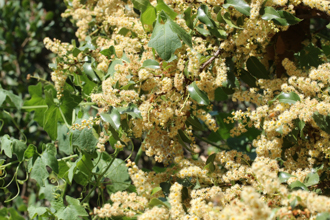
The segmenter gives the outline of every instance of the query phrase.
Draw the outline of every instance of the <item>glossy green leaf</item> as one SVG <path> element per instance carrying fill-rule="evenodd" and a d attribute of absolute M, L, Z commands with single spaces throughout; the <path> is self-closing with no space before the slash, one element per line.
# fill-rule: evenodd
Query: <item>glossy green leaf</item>
<path fill-rule="evenodd" d="M 168 196 L 170 193 L 171 184 L 168 182 L 162 182 L 161 184 L 160 182 L 160 187 L 161 187 L 163 192 L 166 197 L 168 197 Z"/>
<path fill-rule="evenodd" d="M 285 172 L 279 172 L 278 175 L 278 177 L 281 183 L 286 183 L 288 180 L 289 179 L 292 177 L 297 177 L 295 176 Z"/>
<path fill-rule="evenodd" d="M 210 35 L 210 31 L 205 29 L 204 29 L 202 24 L 199 24 L 199 25 L 195 27 L 198 32 L 204 36 L 209 36 Z"/>
<path fill-rule="evenodd" d="M 330 213 L 328 212 L 321 212 L 323 213 L 318 213 L 315 220 L 330 220 Z"/>
<path fill-rule="evenodd" d="M 265 8 L 264 9 L 264 13 L 261 18 L 265 20 L 274 20 L 279 24 L 284 26 L 288 24 L 284 18 L 281 18 L 281 16 L 278 12 L 277 10 L 272 7 L 267 7 Z"/>
<path fill-rule="evenodd" d="M 142 116 L 140 111 L 136 105 L 132 103 L 131 103 L 126 107 L 121 107 L 117 108 L 118 112 L 121 114 L 125 114 L 125 113 L 133 117 L 134 118 L 138 118 L 142 119 Z"/>
<path fill-rule="evenodd" d="M 186 121 L 186 125 L 188 126 L 192 126 L 193 130 L 200 131 L 206 130 L 205 129 L 201 123 L 198 119 L 197 117 L 191 115 Z"/>
<path fill-rule="evenodd" d="M 159 206 L 160 205 L 165 207 L 170 208 L 169 204 L 164 203 L 164 202 L 159 199 L 155 198 L 152 198 L 148 204 L 148 207 L 151 208 L 155 206 Z"/>
<path fill-rule="evenodd" d="M 329 134 L 330 134 L 330 117 L 329 115 L 327 116 L 322 115 L 317 112 L 316 111 L 313 115 L 313 118 L 315 122 L 319 127 L 322 130 Z"/>
<path fill-rule="evenodd" d="M 87 62 L 85 62 L 83 66 L 83 70 L 84 72 L 92 81 L 97 83 L 100 82 L 99 78 L 97 76 L 94 71 L 92 67 L 92 63 L 89 61 Z"/>
<path fill-rule="evenodd" d="M 320 180 L 320 178 L 317 172 L 315 171 L 317 170 L 312 170 L 312 172 L 308 173 L 304 180 L 304 183 L 307 187 L 318 184 Z"/>
<path fill-rule="evenodd" d="M 94 50 L 95 48 L 95 46 L 94 46 L 90 37 L 91 36 L 87 36 L 85 39 L 85 43 L 86 42 L 84 46 L 79 47 L 79 50 L 84 51 L 85 49 Z"/>
<path fill-rule="evenodd" d="M 156 8 L 157 12 L 159 12 L 163 10 L 163 11 L 173 19 L 175 19 L 175 18 L 177 15 L 176 11 L 175 13 L 174 10 L 167 5 L 165 4 L 163 0 L 157 0 L 157 3 Z"/>
<path fill-rule="evenodd" d="M 247 71 L 243 69 L 240 70 L 241 75 L 239 77 L 241 80 L 251 87 L 257 87 L 256 83 L 256 79 Z"/>
<path fill-rule="evenodd" d="M 225 4 L 223 6 L 224 8 L 228 8 L 228 7 L 232 6 L 238 11 L 247 16 L 250 16 L 250 11 L 251 9 L 249 5 L 243 0 L 226 0 Z"/>
<path fill-rule="evenodd" d="M 300 22 L 301 21 L 303 20 L 296 17 L 292 14 L 286 11 L 282 10 L 277 12 L 280 14 L 282 18 L 284 18 L 289 25 L 294 25 Z"/>
<path fill-rule="evenodd" d="M 201 5 L 197 10 L 197 18 L 198 18 L 200 22 L 204 23 L 207 27 L 211 28 L 215 28 L 216 27 L 215 23 L 209 16 L 208 7 L 205 5 Z"/>
<path fill-rule="evenodd" d="M 100 115 L 103 121 L 110 123 L 111 126 L 116 130 L 118 130 L 119 129 L 121 124 L 120 119 L 120 115 L 119 111 L 115 108 L 112 109 L 110 114 L 102 113 Z"/>
<path fill-rule="evenodd" d="M 292 183 L 288 186 L 293 190 L 303 190 L 308 191 L 308 189 L 304 184 L 299 181 L 296 181 Z"/>
<path fill-rule="evenodd" d="M 149 40 L 148 46 L 154 48 L 162 59 L 165 60 L 169 60 L 176 49 L 180 48 L 182 45 L 180 39 L 176 33 L 171 29 L 171 26 L 169 20 L 171 18 L 168 18 L 164 25 L 160 23 L 161 15 L 165 14 L 166 13 L 162 12 L 158 15 L 158 17 L 150 42 Z"/>
<path fill-rule="evenodd" d="M 135 8 L 141 11 L 141 12 L 145 11 L 148 6 L 149 4 L 150 6 L 150 1 L 148 0 L 132 0 L 132 2 L 134 6 L 134 8 Z"/>
<path fill-rule="evenodd" d="M 162 190 L 162 188 L 160 187 L 156 187 L 152 189 L 151 195 L 153 195 L 158 192 Z"/>
<path fill-rule="evenodd" d="M 188 91 L 192 99 L 196 101 L 198 104 L 203 105 L 209 105 L 210 103 L 210 101 L 207 96 L 204 92 L 200 90 L 196 84 L 196 82 L 192 82 L 188 87 Z"/>
<path fill-rule="evenodd" d="M 213 92 L 215 93 L 214 100 L 217 101 L 224 101 L 228 100 L 228 96 L 226 92 L 220 87 L 219 87 Z"/>
<path fill-rule="evenodd" d="M 192 12 L 191 7 L 188 7 L 184 12 L 184 20 L 186 21 L 186 25 L 191 29 L 195 28 L 194 27 L 193 22 Z"/>
<path fill-rule="evenodd" d="M 178 130 L 178 133 L 183 141 L 189 144 L 192 143 L 192 142 L 187 134 L 182 130 Z"/>
<path fill-rule="evenodd" d="M 300 101 L 300 97 L 297 94 L 293 92 L 287 93 L 282 92 L 278 97 L 279 102 L 284 103 L 294 104 L 295 103 L 298 101 Z"/>
<path fill-rule="evenodd" d="M 232 22 L 230 13 L 228 12 L 226 12 L 222 17 L 223 20 L 231 27 L 237 28 L 240 29 L 244 29 L 237 26 Z"/>
<path fill-rule="evenodd" d="M 206 162 L 206 164 L 204 168 L 205 170 L 206 168 L 209 172 L 213 172 L 215 169 L 215 167 L 214 162 L 216 154 L 214 153 L 215 154 L 211 154 L 208 158 Z"/>
<path fill-rule="evenodd" d="M 146 68 L 159 69 L 160 67 L 159 62 L 155 61 L 157 60 L 148 59 L 144 61 L 142 67 Z"/>
<path fill-rule="evenodd" d="M 246 65 L 248 70 L 252 75 L 258 79 L 270 79 L 269 77 L 269 73 L 266 69 L 264 65 L 260 62 L 258 58 L 252 56 L 247 60 Z"/>

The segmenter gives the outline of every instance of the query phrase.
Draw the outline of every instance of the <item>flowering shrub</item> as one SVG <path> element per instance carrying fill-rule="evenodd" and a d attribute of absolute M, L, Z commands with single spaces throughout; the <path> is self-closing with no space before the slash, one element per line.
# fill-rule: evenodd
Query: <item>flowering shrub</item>
<path fill-rule="evenodd" d="M 63 16 L 72 18 L 76 23 L 79 46 L 73 40 L 71 44 L 45 38 L 44 43 L 47 48 L 57 55 L 52 67 L 52 82 L 29 87 L 31 97 L 21 108 L 9 94 L 4 104 L 35 112 L 35 119 L 56 143 L 44 145 L 41 153 L 33 146 L 5 135 L 1 139 L 1 148 L 9 159 L 16 153 L 18 165 L 26 165 L 27 173 L 42 187 L 50 187 L 55 190 L 49 206 L 42 207 L 30 206 L 28 210 L 31 218 L 38 216 L 70 219 L 88 215 L 86 208 L 94 218 L 130 219 L 330 219 L 329 176 L 328 161 L 329 157 L 330 113 L 329 37 L 321 32 L 326 26 L 314 31 L 313 26 L 329 20 L 330 2 L 323 0 L 220 0 L 216 1 L 136 0 L 129 1 L 112 0 L 84 1 L 72 0 Z M 198 137 L 220 148 L 206 159 L 187 156 L 189 152 L 194 153 Z M 214 114 L 214 102 L 229 98 L 235 103 L 247 103 L 249 107 L 226 114 L 221 112 Z M 141 169 L 136 165 L 142 152 L 167 166 L 163 169 L 155 167 L 153 171 Z M 133 140 L 141 140 L 139 151 L 133 163 L 128 157 L 126 162 L 116 157 L 123 150 L 135 150 Z M 84 187 L 79 199 L 66 195 L 66 187 L 74 182 Z M 89 203 L 91 196 L 99 196 L 98 207 L 91 207 Z M 60 152 L 71 156 L 58 158 L 56 146 Z M 3 164 L 0 168 L 5 173 L 5 168 L 14 162 Z M 211 135 L 206 139 L 198 135 L 203 132 Z M 109 201 L 105 201 L 104 191 L 111 195 Z M 217 145 L 221 140 L 224 145 Z"/>

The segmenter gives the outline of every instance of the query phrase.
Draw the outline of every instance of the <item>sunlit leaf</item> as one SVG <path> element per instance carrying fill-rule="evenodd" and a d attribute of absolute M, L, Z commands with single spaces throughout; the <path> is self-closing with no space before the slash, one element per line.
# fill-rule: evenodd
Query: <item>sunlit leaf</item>
<path fill-rule="evenodd" d="M 188 91 L 192 99 L 196 101 L 198 104 L 203 105 L 209 105 L 210 101 L 207 96 L 204 92 L 200 90 L 196 84 L 196 82 L 192 82 L 188 87 Z"/>

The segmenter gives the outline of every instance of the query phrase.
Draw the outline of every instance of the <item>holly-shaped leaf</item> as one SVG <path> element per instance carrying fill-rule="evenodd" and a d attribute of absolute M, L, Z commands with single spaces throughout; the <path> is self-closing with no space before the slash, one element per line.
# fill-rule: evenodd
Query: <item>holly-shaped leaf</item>
<path fill-rule="evenodd" d="M 188 87 L 188 91 L 192 99 L 196 101 L 198 104 L 203 105 L 209 105 L 210 101 L 207 96 L 204 92 L 200 90 L 196 84 L 196 82 L 192 82 Z"/>

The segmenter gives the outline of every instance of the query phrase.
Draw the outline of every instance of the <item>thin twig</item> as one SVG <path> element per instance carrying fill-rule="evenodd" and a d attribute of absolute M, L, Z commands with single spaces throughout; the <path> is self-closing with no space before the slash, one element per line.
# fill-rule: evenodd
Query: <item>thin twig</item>
<path fill-rule="evenodd" d="M 216 52 L 213 57 L 212 57 L 207 61 L 200 67 L 199 72 L 202 72 L 205 67 L 214 61 L 216 57 L 220 54 L 221 50 L 221 48 L 219 48 Z"/>

